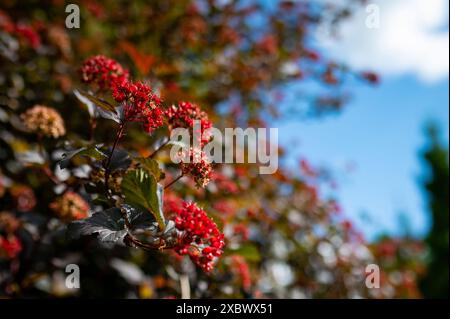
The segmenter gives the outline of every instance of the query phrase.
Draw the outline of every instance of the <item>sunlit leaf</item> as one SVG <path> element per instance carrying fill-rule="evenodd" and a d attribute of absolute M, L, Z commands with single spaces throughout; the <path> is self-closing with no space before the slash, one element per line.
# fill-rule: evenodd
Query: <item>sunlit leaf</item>
<path fill-rule="evenodd" d="M 165 224 L 164 216 L 162 210 L 163 187 L 157 183 L 155 177 L 146 170 L 142 168 L 129 171 L 124 177 L 121 184 L 122 192 L 125 197 L 125 202 L 137 208 L 150 211 L 156 219 L 159 225 L 161 230 L 164 230 Z"/>
<path fill-rule="evenodd" d="M 140 163 L 141 166 L 154 176 L 157 181 L 159 181 L 163 172 L 161 170 L 157 161 L 151 158 L 144 158 L 140 157 L 142 158 L 136 158 L 136 161 Z"/>

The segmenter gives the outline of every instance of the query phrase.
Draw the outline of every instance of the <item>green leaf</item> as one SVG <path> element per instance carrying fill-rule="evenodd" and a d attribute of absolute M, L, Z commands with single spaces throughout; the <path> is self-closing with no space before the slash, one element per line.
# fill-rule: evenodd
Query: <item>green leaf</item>
<path fill-rule="evenodd" d="M 154 176 L 157 181 L 161 180 L 162 173 L 163 173 L 159 167 L 159 163 L 155 160 L 150 158 L 145 158 L 142 157 L 134 159 L 141 164 L 141 166 Z"/>
<path fill-rule="evenodd" d="M 163 187 L 157 183 L 155 177 L 146 170 L 142 168 L 129 171 L 124 177 L 121 184 L 122 193 L 124 194 L 126 203 L 137 208 L 149 211 L 151 212 L 157 221 L 161 230 L 165 230 L 165 221 L 162 209 L 162 205 Z"/>
<path fill-rule="evenodd" d="M 247 245 L 243 245 L 240 247 L 236 249 L 229 249 L 228 252 L 230 254 L 237 254 L 243 256 L 247 261 L 254 262 L 259 262 L 261 258 L 259 251 L 256 246 L 249 244 Z"/>

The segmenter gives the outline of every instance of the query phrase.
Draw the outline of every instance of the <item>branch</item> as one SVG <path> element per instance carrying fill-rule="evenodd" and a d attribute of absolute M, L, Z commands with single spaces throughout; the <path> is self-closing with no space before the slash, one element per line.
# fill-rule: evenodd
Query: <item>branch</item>
<path fill-rule="evenodd" d="M 110 153 L 107 160 L 105 167 L 105 179 L 104 184 L 105 182 L 106 195 L 109 199 L 110 198 L 109 185 L 108 185 L 110 174 L 110 169 L 109 169 L 114 151 L 117 146 L 120 139 L 123 135 L 124 127 L 125 127 L 125 123 L 121 123 L 115 139 Z"/>
<path fill-rule="evenodd" d="M 153 153 L 148 156 L 148 158 L 153 158 L 163 147 L 167 145 L 170 140 L 169 138 L 168 140 L 162 143 Z"/>
<path fill-rule="evenodd" d="M 168 188 L 173 184 L 179 180 L 185 175 L 183 173 L 181 174 L 176 178 L 170 182 L 166 185 L 165 185 L 164 189 L 167 189 Z"/>

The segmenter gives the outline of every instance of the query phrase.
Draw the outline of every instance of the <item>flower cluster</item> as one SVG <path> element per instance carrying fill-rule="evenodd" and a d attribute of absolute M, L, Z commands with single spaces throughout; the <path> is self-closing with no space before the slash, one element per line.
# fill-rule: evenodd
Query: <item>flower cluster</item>
<path fill-rule="evenodd" d="M 71 191 L 66 191 L 62 196 L 58 197 L 55 201 L 50 204 L 50 208 L 62 219 L 66 221 L 70 221 L 75 220 L 86 218 L 89 210 L 89 205 L 81 196 L 76 193 Z"/>
<path fill-rule="evenodd" d="M 141 82 L 133 82 L 123 81 L 113 87 L 113 97 L 118 103 L 123 103 L 124 117 L 124 121 L 138 122 L 142 123 L 144 130 L 149 133 L 164 124 L 163 112 L 161 109 L 161 100 L 157 94 L 155 94 L 149 86 Z"/>
<path fill-rule="evenodd" d="M 187 102 L 180 102 L 177 106 L 173 105 L 167 109 L 165 113 L 168 119 L 169 124 L 174 128 L 179 127 L 189 128 L 194 126 L 194 120 L 200 120 L 203 128 L 210 128 L 212 125 L 208 118 L 207 113 L 201 110 L 199 106 L 193 103 Z"/>
<path fill-rule="evenodd" d="M 17 236 L 13 235 L 11 235 L 7 237 L 0 235 L 0 258 L 5 257 L 11 259 L 16 257 L 22 250 L 22 246 L 21 242 Z"/>
<path fill-rule="evenodd" d="M 243 289 L 248 291 L 251 287 L 252 282 L 250 273 L 249 266 L 244 257 L 239 255 L 233 255 L 232 257 L 231 255 L 232 266 L 232 270 L 240 277 Z"/>
<path fill-rule="evenodd" d="M 171 212 L 176 211 L 182 204 L 183 200 L 174 193 L 169 190 L 171 189 L 167 189 L 164 194 L 164 211 Z"/>
<path fill-rule="evenodd" d="M 58 26 L 51 26 L 48 31 L 48 37 L 49 41 L 59 49 L 64 56 L 68 56 L 70 54 L 71 48 L 71 41 L 69 36 L 65 29 Z"/>
<path fill-rule="evenodd" d="M 241 236 L 241 237 L 243 241 L 247 241 L 248 240 L 250 235 L 250 231 L 248 227 L 244 224 L 237 224 L 233 226 L 233 234 L 237 236 Z"/>
<path fill-rule="evenodd" d="M 27 130 L 31 132 L 41 134 L 48 137 L 58 138 L 66 133 L 64 122 L 62 118 L 58 112 L 54 109 L 46 106 L 40 105 L 36 105 L 30 109 L 29 109 L 22 114 L 21 117 Z"/>
<path fill-rule="evenodd" d="M 24 185 L 13 185 L 9 190 L 10 193 L 13 200 L 16 205 L 17 210 L 24 212 L 27 212 L 32 210 L 36 205 L 36 198 L 33 189 L 28 186 Z"/>
<path fill-rule="evenodd" d="M 211 180 L 217 185 L 217 189 L 221 191 L 220 192 L 224 193 L 235 194 L 239 192 L 239 188 L 236 182 L 234 181 L 229 177 L 222 173 L 218 172 L 213 172 L 211 175 Z"/>
<path fill-rule="evenodd" d="M 41 45 L 41 39 L 39 35 L 31 26 L 27 25 L 20 24 L 16 26 L 15 32 L 20 36 L 26 39 L 26 41 L 30 44 L 32 48 L 36 49 L 37 48 Z"/>
<path fill-rule="evenodd" d="M 10 259 L 15 258 L 22 249 L 22 245 L 20 240 L 15 234 L 21 225 L 21 221 L 20 221 L 12 214 L 6 211 L 2 211 L 4 212 L 0 212 L 0 259 L 5 258 Z"/>
<path fill-rule="evenodd" d="M 181 255 L 189 255 L 192 260 L 206 272 L 210 272 L 213 268 L 215 258 L 221 256 L 224 245 L 224 235 L 219 230 L 217 226 L 207 215 L 205 211 L 200 208 L 194 203 L 183 202 L 182 206 L 172 212 L 175 214 L 175 226 L 181 233 L 178 244 L 175 248 L 176 252 Z"/>
<path fill-rule="evenodd" d="M 210 141 L 211 135 L 206 131 L 211 128 L 212 124 L 208 117 L 207 113 L 201 110 L 199 106 L 193 103 L 187 102 L 180 102 L 177 106 L 173 105 L 166 110 L 165 113 L 169 125 L 173 128 L 187 128 L 194 129 L 194 121 L 199 121 L 200 127 L 201 132 L 196 132 L 201 138 L 201 144 L 202 146 Z"/>
<path fill-rule="evenodd" d="M 10 16 L 5 12 L 0 10 L 0 29 L 8 33 L 13 35 L 17 35 L 21 38 L 24 38 L 33 49 L 37 49 L 41 44 L 41 39 L 39 35 L 34 28 L 30 25 L 25 24 L 21 23 L 18 24 L 14 23 Z"/>
<path fill-rule="evenodd" d="M 117 61 L 108 58 L 102 55 L 97 55 L 86 60 L 80 70 L 81 74 L 81 78 L 84 83 L 92 84 L 96 84 L 100 89 L 109 89 L 115 87 L 115 86 L 127 81 L 129 75 L 128 70 L 124 69 Z"/>
<path fill-rule="evenodd" d="M 205 187 L 209 182 L 211 177 L 212 171 L 212 165 L 210 160 L 202 150 L 192 147 L 188 150 L 181 152 L 182 160 L 180 164 L 183 175 L 188 175 L 192 176 L 198 187 Z"/>

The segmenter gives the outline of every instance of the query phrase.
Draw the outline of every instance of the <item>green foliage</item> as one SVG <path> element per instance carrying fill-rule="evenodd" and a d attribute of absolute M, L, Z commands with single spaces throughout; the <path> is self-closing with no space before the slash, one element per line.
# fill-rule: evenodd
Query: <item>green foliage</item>
<path fill-rule="evenodd" d="M 141 157 L 135 159 L 138 163 L 154 177 L 156 181 L 159 181 L 163 175 L 163 173 L 159 166 L 159 164 L 156 160 L 149 158 L 145 158 Z"/>
<path fill-rule="evenodd" d="M 128 172 L 124 177 L 121 185 L 122 191 L 125 197 L 125 202 L 137 208 L 150 212 L 155 218 L 157 220 L 161 230 L 165 230 L 165 222 L 164 215 L 162 211 L 162 205 L 163 187 L 158 184 L 154 176 L 144 169 L 140 168 Z"/>
<path fill-rule="evenodd" d="M 431 125 L 428 130 L 428 137 L 429 145 L 423 156 L 424 159 L 429 169 L 427 178 L 424 183 L 424 188 L 426 192 L 428 200 L 428 205 L 432 220 L 432 227 L 425 241 L 429 249 L 429 263 L 426 275 L 421 282 L 421 289 L 425 297 L 430 298 L 449 298 L 449 192 L 449 175 L 448 148 L 443 145 L 439 138 L 438 130 L 435 126 Z"/>

